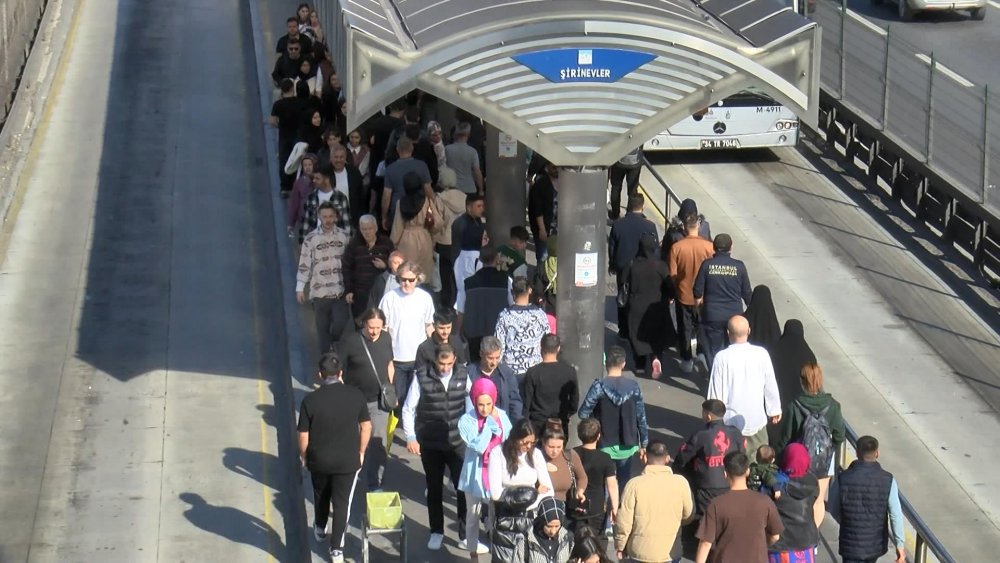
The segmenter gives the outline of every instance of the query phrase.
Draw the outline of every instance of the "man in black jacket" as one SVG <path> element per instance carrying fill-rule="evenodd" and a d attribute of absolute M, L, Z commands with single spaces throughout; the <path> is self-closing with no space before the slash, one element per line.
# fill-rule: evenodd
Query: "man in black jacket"
<path fill-rule="evenodd" d="M 726 454 L 736 451 L 745 451 L 744 438 L 739 429 L 724 423 L 723 418 L 726 412 L 726 405 L 718 399 L 710 399 L 703 402 L 702 413 L 706 426 L 690 436 L 680 448 L 672 466 L 676 473 L 685 475 L 691 483 L 696 507 L 696 514 L 700 516 L 711 501 L 716 497 L 730 490 L 723 463 Z"/>
<path fill-rule="evenodd" d="M 435 351 L 435 366 L 430 369 L 417 369 L 407 394 L 402 410 L 402 424 L 408 450 L 411 454 L 420 456 L 426 478 L 428 514 L 430 534 L 427 549 L 440 551 L 443 541 L 444 524 L 443 505 L 443 479 L 447 468 L 453 485 L 458 491 L 458 480 L 463 466 L 465 446 L 458 432 L 458 421 L 466 409 L 469 386 L 468 373 L 464 366 L 457 365 L 455 350 L 450 344 L 439 344 Z M 456 510 L 460 541 L 464 538 L 466 507 L 465 494 L 458 494 Z"/>
<path fill-rule="evenodd" d="M 489 378 L 497 388 L 496 406 L 506 412 L 512 421 L 517 420 L 523 416 L 523 401 L 517 378 L 512 369 L 501 361 L 502 351 L 502 346 L 498 338 L 494 336 L 487 336 L 481 339 L 480 347 L 479 360 L 469 365 L 469 371 L 470 385 L 480 378 Z M 470 399 L 467 406 L 471 410 L 473 405 Z"/>
<path fill-rule="evenodd" d="M 694 281 L 693 292 L 697 305 L 701 307 L 701 326 L 706 341 L 703 345 L 705 352 L 708 370 L 711 370 L 715 355 L 727 346 L 726 328 L 729 319 L 744 312 L 752 294 L 752 288 L 745 263 L 730 256 L 733 242 L 729 234 L 722 233 L 715 237 L 713 244 L 715 252 L 713 257 L 703 261 Z"/>
<path fill-rule="evenodd" d="M 895 548 L 897 563 L 906 563 L 904 524 L 897 483 L 892 474 L 882 469 L 877 460 L 879 456 L 879 441 L 871 436 L 862 436 L 857 440 L 856 447 L 858 458 L 844 471 L 838 475 L 831 487 L 827 505 L 831 514 L 840 523 L 839 542 L 839 552 L 845 563 L 873 563 L 888 551 L 889 539 Z"/>
<path fill-rule="evenodd" d="M 464 281 L 464 289 L 456 307 L 462 316 L 461 332 L 469 344 L 472 361 L 479 361 L 480 343 L 485 336 L 494 334 L 499 313 L 513 303 L 511 289 L 511 280 L 507 275 L 496 268 L 497 250 L 491 246 L 485 246 L 480 253 L 482 268 Z"/>
<path fill-rule="evenodd" d="M 614 222 L 609 237 L 609 269 L 615 274 L 618 291 L 621 292 L 627 277 L 629 267 L 638 254 L 640 239 L 645 234 L 651 234 L 656 240 L 658 237 L 655 225 L 643 215 L 644 201 L 644 196 L 637 193 L 628 197 L 628 214 Z M 619 336 L 626 337 L 628 328 L 627 307 L 618 307 L 618 316 Z"/>
<path fill-rule="evenodd" d="M 454 347 L 456 352 L 456 363 L 463 365 L 468 365 L 469 355 L 467 343 L 461 336 L 453 332 L 454 314 L 449 310 L 435 312 L 433 319 L 434 331 L 418 348 L 416 355 L 416 368 L 432 368 L 435 362 L 435 354 L 438 344 L 447 343 Z"/>
<path fill-rule="evenodd" d="M 523 394 L 524 398 L 524 416 L 530 420 L 535 428 L 536 435 L 540 436 L 548 419 L 555 418 L 562 422 L 564 432 L 568 437 L 569 419 L 579 408 L 579 386 L 576 369 L 571 365 L 559 359 L 561 345 L 559 337 L 554 334 L 545 334 L 540 343 L 542 362 L 528 369 L 525 375 Z"/>
<path fill-rule="evenodd" d="M 350 214 L 350 224 L 353 232 L 357 232 L 359 218 L 367 213 L 368 202 L 363 183 L 363 179 L 359 170 L 347 160 L 347 150 L 342 144 L 333 148 L 330 154 L 330 162 L 320 163 L 320 170 L 328 173 L 334 188 L 348 197 Z"/>

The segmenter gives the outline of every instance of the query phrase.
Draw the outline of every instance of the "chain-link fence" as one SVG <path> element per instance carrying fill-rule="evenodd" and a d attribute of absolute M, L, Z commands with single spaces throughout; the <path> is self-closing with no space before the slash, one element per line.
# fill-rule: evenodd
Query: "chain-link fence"
<path fill-rule="evenodd" d="M 894 141 L 910 151 L 913 157 L 923 161 L 973 201 L 981 202 L 996 215 L 1000 215 L 1000 196 L 992 189 L 1000 183 L 1000 165 L 990 166 L 990 161 L 1000 159 L 1000 104 L 985 86 L 973 84 L 941 67 L 932 55 L 894 35 L 891 27 L 883 29 L 844 9 L 841 2 L 834 0 L 819 0 L 810 16 L 822 26 L 822 46 L 821 85 L 826 92 L 865 116 Z"/>
<path fill-rule="evenodd" d="M 23 68 L 28 56 L 47 2 L 46 0 L 0 0 L 0 63 L 0 127 L 4 123 L 11 108 Z"/>

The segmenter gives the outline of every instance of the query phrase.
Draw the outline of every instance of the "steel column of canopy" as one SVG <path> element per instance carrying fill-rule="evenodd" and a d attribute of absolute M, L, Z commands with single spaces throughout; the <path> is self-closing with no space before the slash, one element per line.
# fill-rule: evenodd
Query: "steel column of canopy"
<path fill-rule="evenodd" d="M 526 208 L 527 196 L 525 180 L 527 164 L 525 147 L 515 139 L 506 139 L 501 143 L 503 133 L 490 124 L 486 124 L 487 137 L 486 144 L 486 158 L 487 184 L 486 197 L 488 221 L 487 228 L 492 244 L 496 246 L 507 244 L 511 226 L 526 226 Z"/>
<path fill-rule="evenodd" d="M 702 108 L 749 87 L 755 87 L 792 109 L 808 124 L 815 124 L 818 115 L 819 27 L 776 0 L 647 0 L 641 3 L 603 0 L 340 0 L 334 20 L 339 24 L 335 57 L 345 61 L 340 72 L 348 103 L 348 123 L 352 128 L 413 88 L 421 89 L 483 118 L 560 166 L 607 166 L 649 138 Z"/>
<path fill-rule="evenodd" d="M 604 375 L 603 353 L 605 348 L 605 316 L 607 260 L 606 210 L 607 172 L 605 168 L 560 168 L 558 184 L 557 296 L 557 329 L 561 339 L 563 359 L 575 367 L 583 392 L 588 388 L 590 382 Z"/>

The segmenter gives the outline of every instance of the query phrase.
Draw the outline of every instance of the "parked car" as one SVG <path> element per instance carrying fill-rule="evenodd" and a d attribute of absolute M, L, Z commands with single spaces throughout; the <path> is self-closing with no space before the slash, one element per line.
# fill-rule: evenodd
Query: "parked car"
<path fill-rule="evenodd" d="M 917 13 L 923 11 L 955 11 L 968 10 L 973 20 L 981 21 L 985 19 L 989 0 L 897 0 L 899 18 L 903 21 L 912 21 Z M 883 0 L 871 0 L 872 4 L 877 5 L 882 4 Z"/>

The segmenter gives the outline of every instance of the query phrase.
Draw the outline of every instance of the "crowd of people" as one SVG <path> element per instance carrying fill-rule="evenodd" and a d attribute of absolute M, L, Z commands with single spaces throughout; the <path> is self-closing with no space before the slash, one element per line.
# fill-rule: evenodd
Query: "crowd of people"
<path fill-rule="evenodd" d="M 694 200 L 684 200 L 661 240 L 637 189 L 641 153 L 638 149 L 608 168 L 611 190 L 609 268 L 618 281 L 618 334 L 631 349 L 636 373 L 660 379 L 670 347 L 680 356 L 680 372 L 691 375 L 702 364 L 709 379 L 702 415 L 706 424 L 671 455 L 666 444 L 651 437 L 639 381 L 625 375 L 628 353 L 616 344 L 605 350 L 605 375 L 581 392 L 575 368 L 561 359 L 556 305 L 559 169 L 539 157 L 530 162 L 527 224 L 513 227 L 503 245 L 491 241 L 486 229 L 484 131 L 482 121 L 461 111 L 452 130 L 442 131 L 434 98 L 415 91 L 349 132 L 346 127 L 344 96 L 316 13 L 304 3 L 288 21 L 272 76 L 278 94 L 269 119 L 278 130 L 278 156 L 289 238 L 299 243 L 296 299 L 313 310 L 320 358 L 317 388 L 301 403 L 298 446 L 314 487 L 316 541 L 328 543 L 332 560 L 342 561 L 352 494 L 360 480 L 364 491 L 382 491 L 389 451 L 397 433 L 420 461 L 425 475 L 429 550 L 440 550 L 445 540 L 445 480 L 454 489 L 458 548 L 475 560 L 488 554 L 494 562 L 606 562 L 609 541 L 619 560 L 675 562 L 685 550 L 697 561 L 811 562 L 826 509 L 841 520 L 841 553 L 848 561 L 869 561 L 883 553 L 890 537 L 903 557 L 898 495 L 893 477 L 877 465 L 878 442 L 868 436 L 858 442 L 859 460 L 833 481 L 834 453 L 846 437 L 839 403 L 823 390 L 823 374 L 797 320 L 790 320 L 781 332 L 768 287 L 752 287 L 745 264 L 732 256 L 733 240 L 727 233 L 713 237 Z M 622 183 L 627 187 L 626 214 L 619 218 Z M 535 263 L 525 254 L 533 241 Z"/>

